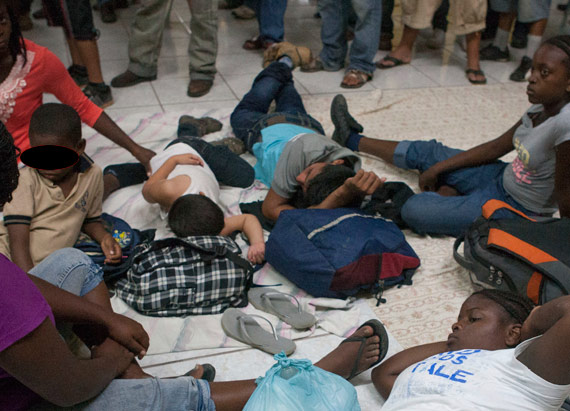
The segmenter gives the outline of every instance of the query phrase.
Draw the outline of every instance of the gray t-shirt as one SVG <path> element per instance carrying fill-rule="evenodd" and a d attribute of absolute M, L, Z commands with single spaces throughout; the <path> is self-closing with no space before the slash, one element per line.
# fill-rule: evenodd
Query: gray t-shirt
<path fill-rule="evenodd" d="M 361 160 L 354 152 L 341 146 L 334 141 L 318 133 L 307 133 L 298 135 L 288 142 L 282 152 L 276 165 L 271 188 L 280 196 L 286 198 L 292 198 L 299 186 L 296 177 L 311 164 L 318 162 L 331 162 L 338 159 L 344 159 L 346 165 L 357 171 L 361 168 Z"/>
<path fill-rule="evenodd" d="M 513 137 L 513 144 L 517 152 L 517 158 L 505 168 L 503 176 L 503 185 L 506 192 L 510 195 L 520 204 L 530 211 L 542 214 L 553 214 L 558 208 L 554 196 L 555 171 L 556 157 L 555 147 L 564 142 L 570 140 L 570 104 L 566 104 L 557 115 L 549 118 L 535 128 L 529 114 L 543 111 L 543 105 L 532 105 L 522 117 L 522 123 L 516 130 Z"/>

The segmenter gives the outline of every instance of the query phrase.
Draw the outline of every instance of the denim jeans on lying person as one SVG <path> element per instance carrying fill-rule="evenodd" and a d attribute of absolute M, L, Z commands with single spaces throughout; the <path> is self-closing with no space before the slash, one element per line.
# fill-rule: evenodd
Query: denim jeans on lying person
<path fill-rule="evenodd" d="M 282 123 L 290 123 L 311 129 L 324 135 L 324 130 L 319 122 L 307 114 L 301 98 L 294 85 L 291 70 L 285 63 L 273 62 L 255 78 L 250 91 L 244 96 L 231 115 L 230 122 L 236 137 L 242 140 L 251 153 L 254 143 L 261 141 L 261 130 L 271 125 Z M 275 112 L 268 114 L 269 108 L 274 99 L 276 103 Z"/>
<path fill-rule="evenodd" d="M 188 134 L 194 130 L 192 126 L 186 127 L 182 124 L 180 124 L 177 132 L 178 138 L 169 143 L 167 147 L 177 143 L 184 143 L 195 149 L 208 165 L 214 174 L 219 184 L 235 187 L 245 188 L 250 186 L 254 182 L 255 174 L 253 168 L 250 164 L 238 155 L 229 150 L 225 145 L 213 145 L 199 138 Z"/>
<path fill-rule="evenodd" d="M 321 37 L 323 47 L 320 53 L 320 58 L 325 68 L 332 71 L 340 70 L 344 65 L 348 49 L 346 34 L 351 4 L 356 16 L 356 24 L 354 30 L 354 38 L 349 53 L 349 62 L 348 69 L 355 69 L 372 75 L 375 68 L 373 60 L 378 49 L 382 18 L 382 0 L 319 0 L 320 6 L 320 13 L 322 18 Z"/>
<path fill-rule="evenodd" d="M 453 187 L 461 194 L 457 196 L 443 196 L 434 192 L 424 192 L 414 195 L 408 199 L 402 208 L 401 213 L 402 219 L 411 229 L 420 234 L 442 234 L 457 237 L 463 234 L 473 221 L 481 215 L 481 208 L 489 199 L 498 199 L 531 216 L 536 214 L 526 209 L 512 198 L 503 188 L 503 171 L 508 164 L 501 161 L 479 166 L 462 168 L 439 176 L 439 184 Z M 393 159 L 396 166 L 406 169 L 415 169 L 423 172 L 435 164 L 462 152 L 462 150 L 450 148 L 434 140 L 428 141 L 402 141 L 397 145 Z M 514 217 L 514 214 L 505 210 L 499 210 L 493 217 L 504 218 Z"/>

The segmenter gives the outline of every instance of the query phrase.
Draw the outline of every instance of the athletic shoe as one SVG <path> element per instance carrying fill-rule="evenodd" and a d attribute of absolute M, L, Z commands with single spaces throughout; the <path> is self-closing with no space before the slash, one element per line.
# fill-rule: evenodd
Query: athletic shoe
<path fill-rule="evenodd" d="M 486 47 L 480 50 L 480 60 L 490 60 L 494 61 L 505 62 L 509 60 L 509 53 L 508 46 L 505 50 L 501 50 L 496 46 L 491 44 Z"/>
<path fill-rule="evenodd" d="M 523 57 L 520 64 L 517 68 L 510 76 L 510 80 L 518 82 L 524 82 L 527 73 L 531 67 L 532 65 L 532 59 L 526 56 L 523 56 Z"/>

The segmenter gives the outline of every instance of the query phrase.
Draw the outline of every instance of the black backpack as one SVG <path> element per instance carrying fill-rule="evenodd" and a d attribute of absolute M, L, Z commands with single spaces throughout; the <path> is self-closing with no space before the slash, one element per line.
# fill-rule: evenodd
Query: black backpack
<path fill-rule="evenodd" d="M 498 200 L 490 200 L 482 206 L 482 215 L 470 226 L 464 237 L 459 237 L 454 243 L 454 258 L 462 266 L 469 270 L 472 282 L 483 287 L 515 292 L 528 297 L 536 304 L 542 304 L 553 299 L 570 293 L 570 218 L 537 221 L 505 203 Z M 509 219 L 491 219 L 492 214 L 499 209 L 508 209 L 520 217 Z M 463 256 L 457 251 L 464 242 L 464 251 Z"/>

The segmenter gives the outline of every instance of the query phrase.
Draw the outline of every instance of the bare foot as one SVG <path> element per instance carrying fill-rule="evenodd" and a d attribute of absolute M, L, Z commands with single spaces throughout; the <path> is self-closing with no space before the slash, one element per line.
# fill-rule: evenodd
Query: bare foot
<path fill-rule="evenodd" d="M 327 371 L 332 372 L 344 378 L 349 377 L 357 357 L 362 340 L 343 343 L 318 362 L 315 365 Z M 364 341 L 365 346 L 358 364 L 357 372 L 361 372 L 371 367 L 373 363 L 379 359 L 380 351 L 380 338 L 373 334 L 373 329 L 369 326 L 365 326 L 354 332 L 351 337 L 369 337 Z"/>
<path fill-rule="evenodd" d="M 412 58 L 412 51 L 405 47 L 401 47 L 399 46 L 391 52 L 385 57 L 379 62 L 385 68 L 389 67 L 393 67 L 397 65 L 406 64 L 410 63 Z M 399 63 L 392 60 L 386 59 L 387 56 L 389 56 L 397 60 L 401 62 Z"/>

